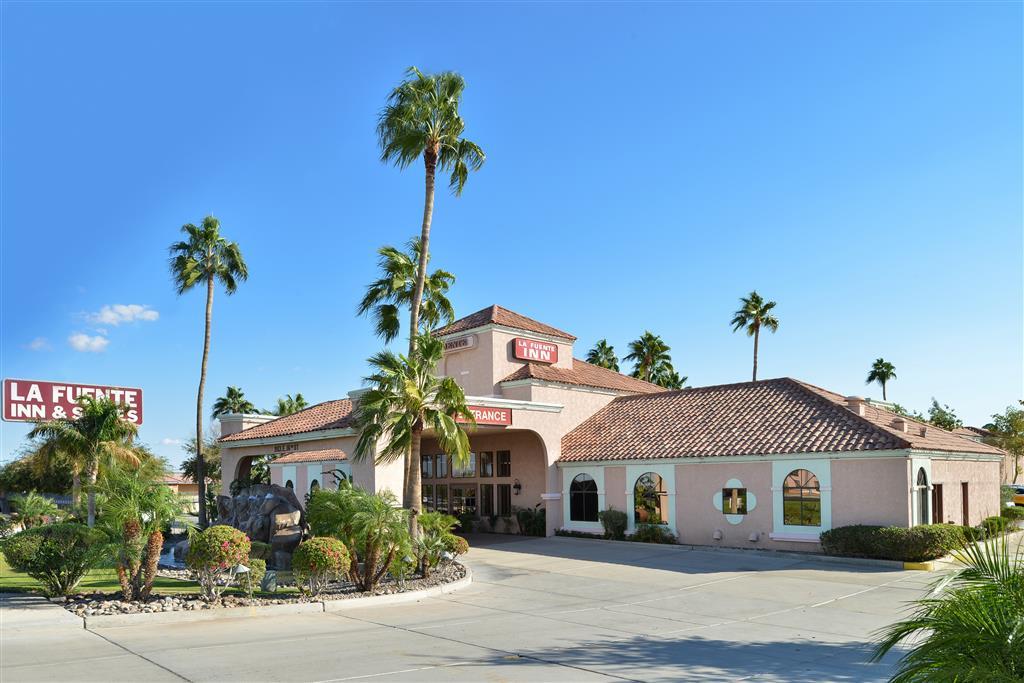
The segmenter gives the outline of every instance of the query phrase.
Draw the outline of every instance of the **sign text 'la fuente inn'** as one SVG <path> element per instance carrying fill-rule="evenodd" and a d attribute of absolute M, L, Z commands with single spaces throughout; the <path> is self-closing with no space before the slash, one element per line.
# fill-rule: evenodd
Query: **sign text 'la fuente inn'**
<path fill-rule="evenodd" d="M 139 426 L 143 422 L 142 389 L 96 385 L 15 379 L 3 379 L 3 421 L 31 422 L 58 419 L 73 419 L 81 416 L 81 408 L 77 402 L 79 397 L 85 395 L 109 399 L 123 406 L 125 419 Z"/>
<path fill-rule="evenodd" d="M 514 355 L 516 359 L 541 362 L 546 363 L 556 363 L 558 360 L 558 347 L 556 344 L 518 337 L 514 339 Z"/>

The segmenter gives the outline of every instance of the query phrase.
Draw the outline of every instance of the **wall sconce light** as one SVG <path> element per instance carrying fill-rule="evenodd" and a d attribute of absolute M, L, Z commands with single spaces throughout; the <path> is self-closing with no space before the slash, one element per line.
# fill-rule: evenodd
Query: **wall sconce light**
<path fill-rule="evenodd" d="M 722 540 L 723 537 L 723 533 L 720 529 L 716 529 L 713 533 L 713 540 L 718 541 Z"/>
<path fill-rule="evenodd" d="M 515 479 L 512 487 L 513 493 L 517 496 L 521 494 L 522 486 L 518 479 Z"/>

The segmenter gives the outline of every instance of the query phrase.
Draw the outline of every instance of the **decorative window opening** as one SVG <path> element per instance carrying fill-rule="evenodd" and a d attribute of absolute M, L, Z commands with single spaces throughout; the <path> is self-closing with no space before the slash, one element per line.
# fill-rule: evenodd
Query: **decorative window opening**
<path fill-rule="evenodd" d="M 477 517 L 477 489 L 476 485 L 466 486 L 451 486 L 451 513 L 455 515 L 467 514 Z"/>
<path fill-rule="evenodd" d="M 309 491 L 311 495 L 312 494 L 320 489 L 320 485 L 317 479 L 313 479 L 310 485 Z"/>
<path fill-rule="evenodd" d="M 421 503 L 424 510 L 433 510 L 435 505 L 434 500 L 434 486 L 431 484 L 423 484 L 421 488 Z"/>
<path fill-rule="evenodd" d="M 596 481 L 589 474 L 581 473 L 572 480 L 569 490 L 570 516 L 570 521 L 593 522 L 598 522 L 598 489 Z"/>
<path fill-rule="evenodd" d="M 808 470 L 800 469 L 792 472 L 786 477 L 783 483 L 783 524 L 791 526 L 805 526 L 816 527 L 821 525 L 821 495 L 819 482 L 816 476 Z"/>
<path fill-rule="evenodd" d="M 497 506 L 496 513 L 500 516 L 509 516 L 512 514 L 511 495 L 511 484 L 497 484 Z"/>
<path fill-rule="evenodd" d="M 493 452 L 485 452 L 480 452 L 480 477 L 494 477 L 494 456 Z"/>
<path fill-rule="evenodd" d="M 929 523 L 929 512 L 928 508 L 929 500 L 928 484 L 927 475 L 923 467 L 918 470 L 916 482 L 918 488 L 917 492 L 918 498 L 918 523 L 924 525 Z"/>
<path fill-rule="evenodd" d="M 512 477 L 511 466 L 511 455 L 510 451 L 497 451 L 496 455 L 497 461 L 497 477 Z"/>
<path fill-rule="evenodd" d="M 434 456 L 421 456 L 421 477 L 424 479 L 429 479 L 434 477 Z"/>
<path fill-rule="evenodd" d="M 294 490 L 294 485 L 292 481 L 293 480 L 287 480 L 285 484 L 286 488 Z"/>
<path fill-rule="evenodd" d="M 435 502 L 435 509 L 438 511 L 447 513 L 449 509 L 448 504 L 448 486 L 445 484 L 440 484 L 435 486 L 435 491 L 436 495 Z"/>
<path fill-rule="evenodd" d="M 494 514 L 494 486 L 491 484 L 484 484 L 480 486 L 480 515 L 483 517 L 488 517 Z"/>
<path fill-rule="evenodd" d="M 667 524 L 667 495 L 662 477 L 655 473 L 649 472 L 638 477 L 634 486 L 634 522 L 640 524 Z"/>
<path fill-rule="evenodd" d="M 722 491 L 722 513 L 728 515 L 746 515 L 748 510 L 747 503 L 747 488 L 724 488 Z"/>
<path fill-rule="evenodd" d="M 442 454 L 434 456 L 435 468 L 435 478 L 447 478 L 449 469 L 448 466 L 448 456 Z"/>

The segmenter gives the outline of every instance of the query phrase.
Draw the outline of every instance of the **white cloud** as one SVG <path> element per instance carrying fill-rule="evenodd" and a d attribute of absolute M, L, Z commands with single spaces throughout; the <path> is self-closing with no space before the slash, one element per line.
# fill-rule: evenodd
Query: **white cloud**
<path fill-rule="evenodd" d="M 72 348 L 81 352 L 103 352 L 109 343 L 108 339 L 102 336 L 92 336 L 82 333 L 74 333 L 67 339 Z"/>
<path fill-rule="evenodd" d="M 37 337 L 27 344 L 26 348 L 33 351 L 47 351 L 52 349 L 52 348 L 48 340 L 44 337 Z"/>
<path fill-rule="evenodd" d="M 166 437 L 161 440 L 161 444 L 167 446 L 181 445 L 184 442 L 180 439 Z"/>
<path fill-rule="evenodd" d="M 98 312 L 87 315 L 87 319 L 94 324 L 102 324 L 115 326 L 125 323 L 140 321 L 156 321 L 159 317 L 159 313 L 147 305 L 133 304 L 115 304 L 103 306 Z"/>

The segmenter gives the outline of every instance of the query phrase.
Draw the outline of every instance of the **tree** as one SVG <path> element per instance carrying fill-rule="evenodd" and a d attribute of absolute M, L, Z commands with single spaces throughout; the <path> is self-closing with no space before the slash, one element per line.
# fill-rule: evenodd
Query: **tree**
<path fill-rule="evenodd" d="M 614 351 L 614 347 L 609 344 L 606 339 L 600 339 L 595 343 L 594 347 L 589 350 L 586 359 L 588 363 L 611 370 L 618 372 L 619 370 L 618 359 Z"/>
<path fill-rule="evenodd" d="M 953 555 L 964 566 L 959 571 L 936 582 L 932 595 L 917 601 L 917 610 L 908 618 L 883 629 L 872 659 L 877 662 L 901 642 L 908 645 L 891 680 L 898 683 L 922 683 L 934 681 L 991 681 L 1007 682 L 1024 680 L 1024 649 L 1020 645 L 1021 617 L 1024 611 L 1024 546 L 1020 546 L 1015 553 L 1009 549 L 1006 536 L 979 544 L 971 543 Z"/>
<path fill-rule="evenodd" d="M 630 351 L 623 359 L 635 363 L 631 376 L 652 383 L 655 376 L 666 371 L 665 364 L 671 371 L 671 358 L 669 354 L 670 348 L 659 336 L 646 330 L 641 337 L 629 343 L 628 347 Z"/>
<path fill-rule="evenodd" d="M 376 333 L 388 344 L 400 334 L 400 312 L 411 307 L 417 280 L 417 272 L 421 254 L 421 242 L 418 238 L 410 241 L 405 252 L 391 246 L 384 246 L 378 250 L 378 263 L 382 276 L 369 284 L 358 308 L 358 315 L 372 314 Z M 421 334 L 452 322 L 455 317 L 453 308 L 446 294 L 455 280 L 455 275 L 443 270 L 436 270 L 425 278 L 419 317 Z"/>
<path fill-rule="evenodd" d="M 777 305 L 775 301 L 765 301 L 756 291 L 752 291 L 749 296 L 740 298 L 741 308 L 735 312 L 731 323 L 734 333 L 744 328 L 748 336 L 753 336 L 754 340 L 752 381 L 757 381 L 758 352 L 760 331 L 762 327 L 774 333 L 778 330 L 779 320 L 771 312 Z"/>
<path fill-rule="evenodd" d="M 254 405 L 244 397 L 244 393 L 239 387 L 228 386 L 225 395 L 219 398 L 214 402 L 212 415 L 213 419 L 226 414 L 244 414 L 255 413 L 256 409 Z"/>
<path fill-rule="evenodd" d="M 18 514 L 18 518 L 26 528 L 43 525 L 49 519 L 56 519 L 60 513 L 58 506 L 54 501 L 33 491 L 14 498 L 12 502 L 15 510 Z"/>
<path fill-rule="evenodd" d="M 876 382 L 880 384 L 883 392 L 883 401 L 887 401 L 886 386 L 889 381 L 897 378 L 893 364 L 886 361 L 882 358 L 877 358 L 872 365 L 866 380 L 866 384 L 870 384 Z"/>
<path fill-rule="evenodd" d="M 421 504 L 421 478 L 420 457 L 422 437 L 425 429 L 431 429 L 441 449 L 459 463 L 467 463 L 470 452 L 468 437 L 456 418 L 470 425 L 476 424 L 466 404 L 463 391 L 452 377 L 436 377 L 434 372 L 443 355 L 443 342 L 426 335 L 419 335 L 413 355 L 408 357 L 388 351 L 379 352 L 368 360 L 374 372 L 365 379 L 370 388 L 361 396 L 356 412 L 356 422 L 359 433 L 354 455 L 356 460 L 376 457 L 376 462 L 389 463 L 410 453 L 409 521 L 410 531 L 415 537 Z"/>
<path fill-rule="evenodd" d="M 991 432 L 992 436 L 987 438 L 986 441 L 1006 451 L 1012 459 L 1013 465 L 1012 482 L 1017 483 L 1020 476 L 1024 471 L 1022 464 L 1024 457 L 1024 408 L 1015 408 L 1009 405 L 1003 414 L 993 414 L 991 423 L 985 425 L 985 429 Z M 1024 400 L 1019 404 L 1024 407 Z"/>
<path fill-rule="evenodd" d="M 308 404 L 300 392 L 293 397 L 290 393 L 283 398 L 278 399 L 276 408 L 273 412 L 274 415 L 281 416 L 291 415 L 308 407 Z"/>
<path fill-rule="evenodd" d="M 41 438 L 43 448 L 61 452 L 85 477 L 88 487 L 88 526 L 94 526 L 96 514 L 95 487 L 101 465 L 120 462 L 138 466 L 141 460 L 133 441 L 137 433 L 137 426 L 123 418 L 124 408 L 109 399 L 83 395 L 78 400 L 81 416 L 72 418 L 60 418 L 38 423 L 28 434 L 29 439 Z"/>
<path fill-rule="evenodd" d="M 220 223 L 214 216 L 207 216 L 200 227 L 190 224 L 184 225 L 181 230 L 187 238 L 170 246 L 170 270 L 179 296 L 200 284 L 206 284 L 206 298 L 204 340 L 196 412 L 196 464 L 199 492 L 199 527 L 205 528 L 207 520 L 204 466 L 202 447 L 203 400 L 210 345 L 212 312 L 215 283 L 219 281 L 229 296 L 236 291 L 238 282 L 247 279 L 248 270 L 237 243 L 230 242 L 220 235 Z"/>
<path fill-rule="evenodd" d="M 204 463 L 206 505 L 211 506 L 216 506 L 216 494 L 221 488 L 221 458 L 219 442 L 215 434 L 209 434 L 204 440 L 202 448 Z M 198 484 L 197 457 L 196 441 L 194 436 L 187 440 L 182 449 L 188 454 L 182 461 L 180 469 L 183 477 Z"/>
<path fill-rule="evenodd" d="M 62 457 L 52 460 L 40 454 L 40 444 L 30 442 L 22 449 L 17 457 L 0 467 L 0 491 L 9 493 L 18 492 L 38 491 L 62 494 L 76 487 L 71 474 L 72 463 L 69 459 Z M 78 503 L 76 499 L 74 503 L 76 508 Z M 80 479 L 77 484 L 80 490 Z"/>
<path fill-rule="evenodd" d="M 963 426 L 963 422 L 957 417 L 953 409 L 947 405 L 940 406 L 939 402 L 933 397 L 931 406 L 928 411 L 928 422 L 936 426 L 949 431 L 953 431 Z"/>
<path fill-rule="evenodd" d="M 688 376 L 680 376 L 678 372 L 673 368 L 671 364 L 663 364 L 655 369 L 652 380 L 656 384 L 670 390 L 677 390 L 685 388 Z"/>

